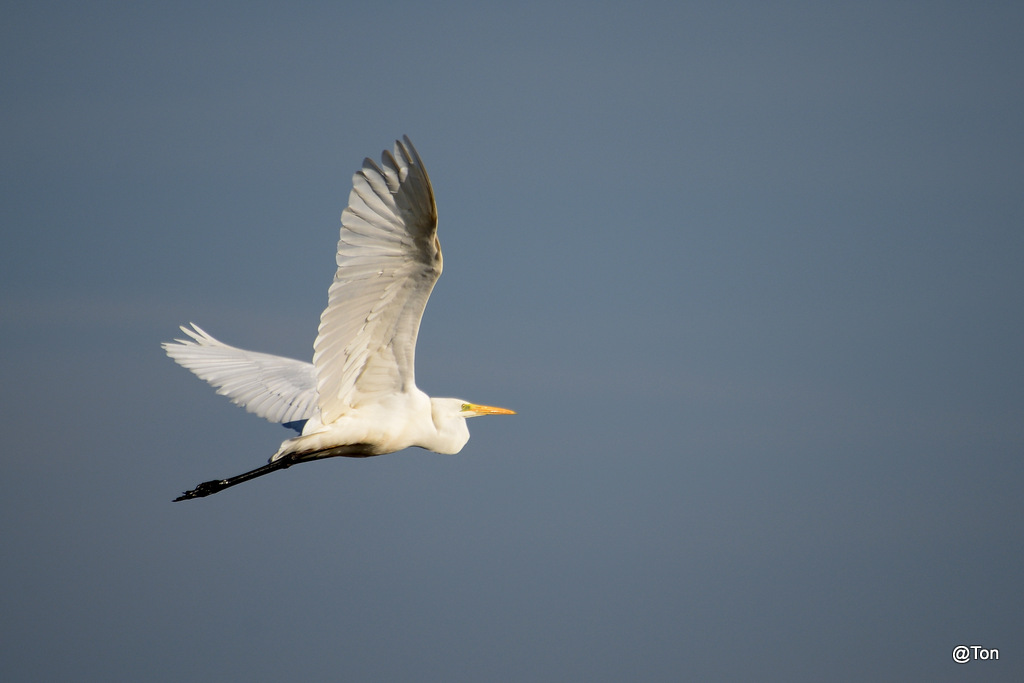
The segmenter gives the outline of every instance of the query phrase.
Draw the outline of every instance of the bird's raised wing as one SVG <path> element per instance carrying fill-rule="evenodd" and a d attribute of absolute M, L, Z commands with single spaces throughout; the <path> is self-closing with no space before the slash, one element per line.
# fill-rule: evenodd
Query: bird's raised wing
<path fill-rule="evenodd" d="M 216 388 L 218 393 L 227 396 L 236 404 L 272 422 L 285 423 L 308 419 L 318 412 L 315 370 L 313 364 L 274 355 L 243 350 L 220 342 L 193 323 L 192 328 L 180 327 L 191 339 L 180 339 L 162 344 L 168 356 Z"/>
<path fill-rule="evenodd" d="M 322 422 L 328 424 L 352 408 L 386 395 L 411 390 L 414 386 L 414 354 L 420 320 L 431 291 L 442 270 L 442 256 L 436 235 L 437 213 L 428 174 L 408 137 L 396 143 L 393 153 L 384 150 L 380 166 L 368 157 L 354 177 L 348 207 L 344 210 L 337 256 L 338 269 L 329 291 L 329 304 L 323 313 L 313 351 Z"/>

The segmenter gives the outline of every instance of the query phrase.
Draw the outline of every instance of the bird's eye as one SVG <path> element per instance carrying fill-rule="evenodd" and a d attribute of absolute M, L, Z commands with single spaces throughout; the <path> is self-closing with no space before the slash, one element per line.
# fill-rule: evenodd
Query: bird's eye
<path fill-rule="evenodd" d="M 467 411 L 471 410 L 472 406 L 471 404 L 467 403 L 463 403 L 461 406 L 460 410 L 464 412 Z"/>

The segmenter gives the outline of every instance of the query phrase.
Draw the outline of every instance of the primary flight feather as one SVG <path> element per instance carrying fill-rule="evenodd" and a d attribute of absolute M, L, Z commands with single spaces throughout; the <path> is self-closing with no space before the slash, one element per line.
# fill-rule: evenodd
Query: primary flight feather
<path fill-rule="evenodd" d="M 313 363 L 241 349 L 222 343 L 194 324 L 181 328 L 188 338 L 162 344 L 169 356 L 250 412 L 297 429 L 301 435 L 284 441 L 267 465 L 231 478 L 204 482 L 175 500 L 206 496 L 228 487 L 298 463 L 336 456 L 363 457 L 385 454 L 413 446 L 448 454 L 458 453 L 469 439 L 465 418 L 491 414 L 515 414 L 511 410 L 475 404 L 459 399 L 431 398 L 416 387 L 414 372 L 415 346 L 423 310 L 442 269 L 442 257 L 437 235 L 437 214 L 432 187 L 423 163 L 407 136 L 390 151 L 384 151 L 379 165 L 368 157 L 354 177 L 348 205 L 344 210 L 336 260 L 338 266 L 314 344 Z"/>

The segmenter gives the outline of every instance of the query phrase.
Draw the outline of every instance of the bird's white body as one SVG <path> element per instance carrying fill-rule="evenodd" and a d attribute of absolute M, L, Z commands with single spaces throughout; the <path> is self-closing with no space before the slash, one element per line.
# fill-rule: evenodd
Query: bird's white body
<path fill-rule="evenodd" d="M 338 455 L 362 456 L 387 454 L 415 446 L 443 454 L 457 454 L 469 439 L 469 432 L 464 419 L 455 419 L 464 403 L 457 399 L 432 399 L 416 387 L 412 390 L 390 396 L 347 412 L 332 422 L 324 425 L 317 415 L 307 421 L 300 436 L 286 440 L 272 457 L 271 461 L 287 456 L 323 452 L 333 449 L 339 449 Z"/>
<path fill-rule="evenodd" d="M 344 211 L 337 255 L 338 267 L 314 345 L 313 363 L 235 348 L 217 340 L 195 325 L 180 328 L 190 337 L 162 345 L 169 356 L 250 412 L 301 430 L 301 435 L 284 441 L 267 466 L 232 479 L 204 483 L 183 498 L 203 496 L 255 476 L 299 462 L 335 456 L 361 457 L 386 454 L 414 446 L 445 454 L 458 453 L 469 439 L 465 418 L 488 414 L 513 414 L 510 410 L 473 404 L 459 399 L 431 398 L 416 387 L 414 373 L 415 346 L 422 312 L 443 266 L 436 231 L 437 217 L 432 188 L 423 164 L 408 138 L 396 142 L 393 154 L 385 150 L 380 166 L 368 158 L 354 178 L 348 206 Z"/>

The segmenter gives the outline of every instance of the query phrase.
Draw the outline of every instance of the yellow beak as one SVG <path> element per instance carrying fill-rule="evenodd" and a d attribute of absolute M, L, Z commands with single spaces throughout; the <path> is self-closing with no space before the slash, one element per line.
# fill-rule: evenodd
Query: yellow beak
<path fill-rule="evenodd" d="M 462 413 L 465 413 L 469 416 L 496 415 L 515 415 L 516 411 L 508 409 L 497 407 L 482 405 L 467 403 L 462 406 Z"/>

